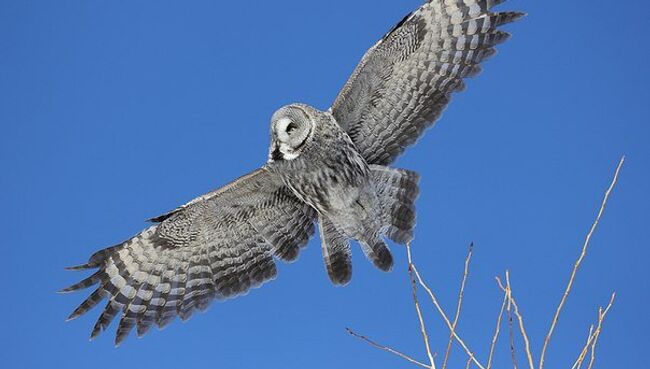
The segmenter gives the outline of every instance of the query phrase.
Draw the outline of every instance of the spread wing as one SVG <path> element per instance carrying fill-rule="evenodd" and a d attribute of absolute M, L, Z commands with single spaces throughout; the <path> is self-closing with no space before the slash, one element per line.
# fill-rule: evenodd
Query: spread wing
<path fill-rule="evenodd" d="M 121 315 L 115 341 L 118 345 L 135 325 L 139 336 L 144 335 L 154 323 L 162 328 L 177 315 L 185 321 L 195 309 L 204 310 L 212 300 L 233 297 L 274 278 L 277 272 L 274 257 L 287 261 L 295 260 L 301 247 L 305 246 L 314 231 L 315 211 L 295 197 L 279 178 L 262 168 L 247 175 L 218 190 L 200 197 L 173 211 L 152 220 L 157 223 L 122 244 L 94 253 L 86 264 L 70 268 L 76 270 L 98 268 L 96 272 L 82 281 L 63 290 L 69 292 L 96 285 L 97 289 L 69 316 L 73 319 L 85 313 L 106 298 L 108 302 L 92 331 L 91 338 L 95 337 L 106 328 L 117 314 Z"/>
<path fill-rule="evenodd" d="M 450 100 L 451 94 L 464 88 L 463 78 L 475 75 L 480 71 L 480 62 L 495 54 L 495 46 L 509 38 L 509 34 L 497 28 L 502 25 L 518 19 L 525 14 L 516 12 L 490 12 L 491 7 L 505 0 L 429 0 L 420 8 L 407 16 L 366 53 L 336 99 L 331 109 L 339 124 L 346 131 L 368 163 L 386 165 L 390 163 L 420 136 L 438 119 Z"/>

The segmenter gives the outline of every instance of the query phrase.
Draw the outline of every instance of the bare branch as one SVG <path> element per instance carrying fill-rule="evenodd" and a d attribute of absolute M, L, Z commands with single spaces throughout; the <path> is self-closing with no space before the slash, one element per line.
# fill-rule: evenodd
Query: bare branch
<path fill-rule="evenodd" d="M 588 369 L 592 369 L 593 364 L 595 360 L 595 348 L 598 341 L 599 335 L 600 334 L 596 334 L 594 338 L 593 342 L 591 345 L 591 350 L 590 361 L 588 367 Z M 601 321 L 603 313 L 602 308 L 600 308 L 599 311 L 599 321 Z"/>
<path fill-rule="evenodd" d="M 571 290 L 578 270 L 586 254 L 592 236 L 599 223 L 601 217 L 604 212 L 609 197 L 617 182 L 620 171 L 625 160 L 625 155 L 620 159 L 613 178 L 609 187 L 606 191 L 597 215 L 585 239 L 580 256 L 579 257 L 574 265 L 568 284 L 557 308 L 548 332 L 545 338 L 540 357 L 538 369 L 543 369 L 544 361 L 546 352 L 561 312 Z"/>
<path fill-rule="evenodd" d="M 430 368 L 435 369 L 435 364 L 434 357 L 431 352 L 428 335 L 423 318 L 419 304 L 417 296 L 417 290 L 413 273 L 415 267 L 412 263 L 411 252 L 411 248 L 410 243 L 407 244 L 408 269 L 412 290 L 412 295 L 418 318 L 420 326 L 421 333 L 425 344 L 426 351 L 430 361 Z"/>
<path fill-rule="evenodd" d="M 530 341 L 526 332 L 524 323 L 523 318 L 519 311 L 518 306 L 512 294 L 511 285 L 510 287 L 509 271 L 506 271 L 506 283 L 505 287 L 498 277 L 496 279 L 499 286 L 502 290 L 508 294 L 509 303 L 514 309 L 515 316 L 517 317 L 521 334 L 524 340 L 526 356 L 528 360 L 529 368 L 531 369 L 535 369 L 534 367 L 532 355 L 530 347 Z"/>
<path fill-rule="evenodd" d="M 598 323 L 595 333 L 594 331 L 594 337 L 593 342 L 591 346 L 591 354 L 588 369 L 592 369 L 595 359 L 595 350 L 600 334 L 602 331 L 602 324 L 604 320 L 606 315 L 609 311 L 613 304 L 615 297 L 615 291 L 611 297 L 609 302 L 604 312 L 601 307 L 599 310 L 599 314 Z"/>
<path fill-rule="evenodd" d="M 513 319 L 511 306 L 510 301 L 508 298 L 508 303 L 507 310 L 508 316 L 509 336 L 509 340 L 511 356 L 512 361 L 513 365 L 513 369 L 518 369 L 518 365 L 516 357 L 514 338 Z"/>
<path fill-rule="evenodd" d="M 504 296 L 503 300 L 497 320 L 495 331 L 492 340 L 490 347 L 488 361 L 487 365 L 487 369 L 490 369 L 492 364 L 493 355 L 495 347 L 500 331 L 502 320 L 503 315 L 508 301 L 508 291 L 504 291 Z"/>
<path fill-rule="evenodd" d="M 450 333 L 449 339 L 443 362 L 442 369 L 446 369 L 447 364 L 451 351 L 452 345 L 454 338 L 453 334 L 457 326 L 461 310 L 465 287 L 468 274 L 469 268 L 470 263 L 473 252 L 473 243 L 471 243 L 469 247 L 468 253 L 465 261 L 464 270 L 459 292 L 457 306 L 455 315 L 454 320 L 452 324 L 452 333 Z"/>
<path fill-rule="evenodd" d="M 574 363 L 571 369 L 575 369 L 580 367 L 585 358 L 588 351 L 591 347 L 592 352 L 591 359 L 590 358 L 589 368 L 591 368 L 595 359 L 595 346 L 601 331 L 602 331 L 602 324 L 607 314 L 611 308 L 615 300 L 616 293 L 614 292 L 611 297 L 609 302 L 605 310 L 599 307 L 599 313 L 597 325 L 595 330 L 590 336 L 588 340 L 584 346 L 578 358 Z"/>
<path fill-rule="evenodd" d="M 585 345 L 587 348 L 592 339 L 593 329 L 594 329 L 594 325 L 592 324 L 590 327 L 587 339 L 587 343 Z M 584 359 L 585 356 L 581 354 L 578 359 L 576 363 L 577 363 L 577 368 L 575 369 L 581 369 Z"/>
<path fill-rule="evenodd" d="M 482 369 L 486 369 L 476 358 L 474 354 L 468 347 L 465 343 L 458 335 L 453 329 L 452 324 L 442 308 L 441 307 L 432 291 L 428 286 L 423 280 L 414 264 L 411 264 L 411 268 L 417 278 L 419 283 L 425 290 L 431 299 L 434 305 L 447 325 L 450 331 L 453 335 L 456 340 L 461 346 L 465 351 L 467 355 L 471 358 L 475 365 Z"/>
<path fill-rule="evenodd" d="M 372 346 L 379 349 L 383 350 L 398 356 L 412 363 L 428 369 L 432 367 L 414 359 L 409 356 L 391 348 L 390 347 L 379 344 L 365 336 L 356 333 L 349 328 L 346 328 L 346 330 L 349 334 L 366 342 Z"/>

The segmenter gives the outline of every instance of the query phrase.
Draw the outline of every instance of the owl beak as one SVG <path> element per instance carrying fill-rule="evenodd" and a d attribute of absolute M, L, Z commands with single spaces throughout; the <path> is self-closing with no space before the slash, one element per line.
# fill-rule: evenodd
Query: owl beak
<path fill-rule="evenodd" d="M 278 144 L 274 142 L 269 156 L 269 162 L 278 161 L 280 161 L 284 160 L 283 154 L 281 152 Z"/>

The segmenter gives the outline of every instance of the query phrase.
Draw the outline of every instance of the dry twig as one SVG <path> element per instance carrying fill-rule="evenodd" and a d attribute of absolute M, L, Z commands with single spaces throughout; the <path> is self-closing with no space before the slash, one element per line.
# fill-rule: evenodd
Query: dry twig
<path fill-rule="evenodd" d="M 592 339 L 592 337 L 594 326 L 595 325 L 591 324 L 590 327 L 588 335 L 587 340 L 586 346 L 588 347 Z M 581 369 L 584 360 L 584 356 L 581 354 L 578 359 L 577 363 L 577 367 L 574 369 Z"/>
<path fill-rule="evenodd" d="M 530 347 L 530 341 L 526 332 L 524 323 L 523 318 L 519 311 L 518 306 L 512 294 L 511 285 L 510 287 L 509 271 L 506 271 L 506 285 L 504 286 L 499 277 L 495 277 L 499 286 L 502 290 L 508 294 L 509 303 L 513 308 L 514 313 L 518 320 L 520 331 L 522 336 L 524 340 L 525 347 L 525 351 L 529 366 L 530 369 L 534 369 L 533 359 Z"/>
<path fill-rule="evenodd" d="M 472 357 L 468 358 L 468 360 L 467 360 L 465 369 L 469 369 L 471 366 L 472 362 L 472 358 L 470 358 Z"/>
<path fill-rule="evenodd" d="M 578 358 L 574 363 L 571 369 L 580 368 L 582 364 L 586 357 L 588 351 L 591 347 L 591 356 L 588 368 L 592 368 L 595 357 L 595 347 L 599 336 L 602 330 L 602 324 L 607 314 L 611 308 L 614 302 L 616 294 L 613 293 L 607 306 L 604 310 L 600 306 L 597 325 L 595 331 L 591 332 L 591 328 L 589 338 L 583 348 Z"/>
<path fill-rule="evenodd" d="M 430 369 L 431 367 L 419 361 L 414 359 L 407 355 L 403 353 L 386 346 L 379 344 L 365 336 L 356 333 L 349 328 L 346 328 L 346 330 L 349 334 L 366 342 L 372 346 L 379 349 L 389 352 L 398 356 L 410 362 L 425 368 Z"/>
<path fill-rule="evenodd" d="M 438 311 L 456 340 L 461 346 L 465 351 L 467 355 L 471 358 L 475 365 L 482 369 L 486 369 L 476 358 L 474 354 L 468 347 L 465 343 L 458 335 L 453 329 L 452 324 L 442 308 L 438 302 L 433 292 L 423 280 L 414 264 L 411 264 L 412 271 L 413 271 L 419 283 L 425 290 L 431 299 L 432 302 Z"/>
<path fill-rule="evenodd" d="M 509 338 L 509 342 L 512 362 L 513 364 L 513 369 L 518 369 L 518 365 L 516 357 L 514 338 L 513 319 L 512 314 L 511 305 L 508 298 L 508 303 L 507 312 L 508 316 Z"/>
<path fill-rule="evenodd" d="M 471 243 L 469 247 L 468 253 L 465 262 L 463 275 L 458 296 L 458 300 L 455 315 L 454 320 L 452 324 L 452 332 L 449 337 L 448 343 L 443 362 L 442 369 L 446 369 L 447 364 L 451 351 L 452 345 L 454 338 L 453 332 L 455 332 L 458 322 L 461 310 L 465 287 L 469 271 L 469 267 L 471 259 L 473 252 L 473 243 Z"/>
<path fill-rule="evenodd" d="M 490 347 L 487 366 L 487 369 L 490 369 L 492 364 L 493 355 L 496 344 L 500 331 L 501 324 L 504 311 L 508 302 L 508 291 L 504 291 L 504 296 L 503 300 L 497 320 L 495 331 L 492 340 Z"/>
<path fill-rule="evenodd" d="M 595 361 L 595 348 L 599 337 L 598 333 L 595 337 L 591 346 L 591 352 L 590 361 L 588 367 L 588 369 L 592 369 L 594 361 Z M 600 308 L 599 311 L 599 320 L 600 322 L 603 318 L 602 319 L 603 313 L 602 308 Z"/>
<path fill-rule="evenodd" d="M 419 304 L 417 296 L 417 290 L 413 273 L 415 271 L 415 267 L 412 262 L 411 253 L 411 248 L 410 243 L 407 243 L 408 270 L 412 289 L 412 295 L 418 318 L 420 325 L 421 332 L 425 345 L 426 351 L 430 361 L 430 367 L 433 369 L 437 368 L 435 366 L 434 357 L 431 352 L 428 335 L 423 318 Z"/>
<path fill-rule="evenodd" d="M 620 159 L 611 183 L 605 194 L 597 215 L 585 239 L 580 256 L 579 257 L 574 265 L 568 284 L 557 308 L 548 332 L 545 338 L 540 357 L 538 369 L 543 369 L 545 356 L 547 349 L 561 312 L 571 290 L 578 270 L 585 256 L 592 236 L 598 225 L 605 208 L 610 195 L 617 182 L 620 171 L 625 160 L 625 155 Z"/>

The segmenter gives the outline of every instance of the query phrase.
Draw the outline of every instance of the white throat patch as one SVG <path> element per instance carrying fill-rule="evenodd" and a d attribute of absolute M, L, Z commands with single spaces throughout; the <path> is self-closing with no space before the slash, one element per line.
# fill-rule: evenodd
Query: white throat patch
<path fill-rule="evenodd" d="M 279 151 L 282 153 L 284 161 L 285 160 L 292 160 L 298 157 L 298 154 L 293 151 L 288 145 L 284 143 L 280 143 L 279 147 Z"/>

